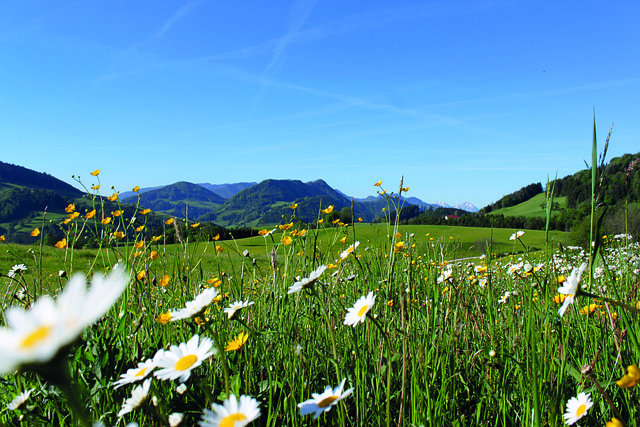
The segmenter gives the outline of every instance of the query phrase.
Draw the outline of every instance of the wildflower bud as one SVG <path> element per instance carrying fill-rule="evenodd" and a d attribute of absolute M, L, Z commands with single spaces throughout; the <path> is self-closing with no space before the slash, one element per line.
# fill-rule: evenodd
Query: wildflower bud
<path fill-rule="evenodd" d="M 581 370 L 582 374 L 589 377 L 592 376 L 593 372 L 593 368 L 592 366 L 587 364 L 587 365 L 582 366 Z"/>
<path fill-rule="evenodd" d="M 496 357 L 496 353 L 495 350 L 490 350 L 489 352 L 489 356 L 492 358 L 495 358 Z"/>

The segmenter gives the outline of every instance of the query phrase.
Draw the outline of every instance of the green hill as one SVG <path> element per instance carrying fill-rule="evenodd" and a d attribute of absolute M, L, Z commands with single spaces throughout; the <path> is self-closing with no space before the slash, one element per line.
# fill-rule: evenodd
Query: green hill
<path fill-rule="evenodd" d="M 546 218 L 545 206 L 546 202 L 546 197 L 544 193 L 541 193 L 524 202 L 514 206 L 503 208 L 490 212 L 489 215 L 494 215 L 501 214 L 505 216 L 514 216 L 535 217 Z M 559 210 L 567 208 L 567 196 L 563 197 L 554 197 L 554 209 L 552 215 L 556 215 L 559 214 Z"/>
<path fill-rule="evenodd" d="M 161 213 L 182 218 L 197 218 L 215 211 L 227 200 L 217 194 L 199 185 L 187 182 L 178 182 L 173 184 L 149 191 L 139 195 L 140 199 L 140 206 Z M 123 199 L 123 203 L 138 203 L 138 196 L 132 196 Z"/>

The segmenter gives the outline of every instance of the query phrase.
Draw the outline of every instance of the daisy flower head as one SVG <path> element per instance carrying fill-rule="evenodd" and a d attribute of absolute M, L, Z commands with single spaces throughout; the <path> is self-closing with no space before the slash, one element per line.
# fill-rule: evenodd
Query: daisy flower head
<path fill-rule="evenodd" d="M 224 401 L 222 405 L 218 404 L 212 404 L 212 410 L 205 409 L 202 419 L 198 424 L 202 427 L 243 427 L 260 417 L 260 411 L 259 407 L 260 403 L 252 397 L 243 395 L 238 400 L 234 394 L 231 394 L 228 399 Z"/>
<path fill-rule="evenodd" d="M 254 304 L 254 302 L 250 301 L 237 301 L 233 303 L 231 303 L 228 307 L 224 309 L 224 313 L 226 313 L 228 317 L 228 319 L 231 319 L 238 310 L 248 307 L 250 305 Z"/>
<path fill-rule="evenodd" d="M 315 270 L 311 272 L 308 278 L 304 278 L 299 281 L 295 282 L 289 289 L 288 294 L 299 292 L 303 289 L 310 286 L 317 281 L 324 271 L 326 270 L 327 266 L 325 265 L 321 265 Z"/>
<path fill-rule="evenodd" d="M 580 393 L 577 397 L 572 397 L 567 403 L 566 408 L 566 412 L 563 416 L 566 424 L 571 425 L 575 423 L 587 414 L 588 409 L 593 405 L 593 403 L 590 398 L 590 393 Z"/>
<path fill-rule="evenodd" d="M 345 325 L 356 326 L 359 322 L 364 322 L 367 313 L 371 308 L 375 302 L 375 297 L 372 290 L 367 296 L 363 296 L 355 303 L 353 307 L 349 308 L 344 323 Z"/>
<path fill-rule="evenodd" d="M 5 311 L 6 327 L 0 327 L 0 374 L 13 371 L 20 367 L 49 362 L 65 347 L 75 341 L 85 328 L 92 324 L 105 314 L 122 293 L 128 282 L 128 278 L 122 269 L 114 269 L 107 277 L 97 274 L 93 276 L 91 287 L 87 289 L 85 276 L 81 274 L 73 275 L 56 301 L 46 295 L 37 300 L 29 310 L 13 306 Z"/>
<path fill-rule="evenodd" d="M 120 418 L 124 415 L 131 412 L 141 406 L 148 396 L 151 382 L 151 379 L 146 379 L 142 385 L 140 385 L 133 389 L 131 397 L 126 400 L 123 404 L 118 416 Z"/>
<path fill-rule="evenodd" d="M 140 381 L 144 379 L 149 376 L 156 367 L 156 363 L 165 351 L 161 350 L 156 353 L 153 359 L 148 359 L 144 362 L 139 362 L 136 368 L 128 369 L 127 372 L 121 375 L 121 379 L 115 382 L 115 388 L 118 388 L 124 385 Z"/>
<path fill-rule="evenodd" d="M 351 246 L 341 253 L 340 258 L 343 260 L 359 246 L 360 242 L 358 241 L 355 242 L 355 243 L 351 245 Z"/>
<path fill-rule="evenodd" d="M 23 264 L 16 264 L 8 271 L 7 276 L 10 278 L 15 278 L 16 275 L 21 273 L 25 271 L 27 271 L 27 267 Z"/>
<path fill-rule="evenodd" d="M 217 349 L 213 349 L 213 343 L 211 339 L 207 338 L 200 340 L 198 335 L 194 335 L 187 343 L 182 343 L 177 346 L 173 344 L 168 351 L 164 351 L 157 359 L 156 364 L 160 369 L 154 372 L 154 376 L 162 380 L 171 380 L 178 379 L 184 383 L 190 376 L 192 370 L 202 364 L 205 359 L 217 353 Z"/>
<path fill-rule="evenodd" d="M 510 236 L 510 240 L 516 240 L 518 239 L 526 233 L 523 231 L 517 231 L 517 232 L 513 234 Z"/>
<path fill-rule="evenodd" d="M 581 276 L 588 264 L 583 263 L 578 269 L 574 268 L 570 276 L 566 280 L 560 288 L 558 288 L 558 293 L 566 296 L 561 307 L 558 312 L 561 317 L 563 316 L 565 312 L 569 305 L 573 302 L 578 291 L 578 287 Z"/>
<path fill-rule="evenodd" d="M 346 381 L 345 377 L 340 384 L 340 385 L 333 389 L 328 385 L 326 386 L 325 391 L 321 394 L 313 393 L 311 399 L 302 402 L 297 405 L 300 410 L 300 415 L 302 416 L 316 412 L 313 419 L 317 419 L 322 413 L 330 410 L 332 406 L 337 405 L 339 401 L 350 395 L 353 392 L 354 388 L 350 388 L 343 393 L 342 390 Z"/>
<path fill-rule="evenodd" d="M 204 311 L 218 294 L 218 291 L 214 288 L 208 288 L 201 293 L 192 301 L 188 301 L 185 305 L 186 307 L 177 311 L 171 311 L 171 321 L 173 321 L 196 317 L 203 313 Z"/>
<path fill-rule="evenodd" d="M 10 410 L 15 410 L 17 409 L 26 402 L 30 395 L 34 390 L 35 389 L 30 389 L 21 393 L 12 400 L 6 407 Z"/>

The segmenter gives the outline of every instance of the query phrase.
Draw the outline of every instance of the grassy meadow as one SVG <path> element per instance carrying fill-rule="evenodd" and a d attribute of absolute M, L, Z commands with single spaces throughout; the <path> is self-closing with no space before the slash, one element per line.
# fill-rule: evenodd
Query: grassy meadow
<path fill-rule="evenodd" d="M 319 212 L 316 228 L 296 221 L 294 205 L 287 219 L 249 239 L 206 242 L 205 238 L 164 246 L 162 236 L 147 235 L 145 227 L 122 217 L 110 224 L 69 207 L 68 229 L 91 227 L 102 230 L 105 244 L 97 249 L 72 250 L 72 241 L 59 242 L 58 248 L 0 243 L 3 326 L 0 332 L 0 424 L 11 426 L 54 425 L 106 425 L 177 426 L 304 426 L 308 425 L 393 426 L 557 426 L 580 419 L 580 425 L 639 425 L 637 364 L 640 359 L 638 308 L 639 245 L 625 235 L 598 238 L 593 250 L 568 246 L 565 233 L 436 226 L 399 226 L 395 224 L 324 224 L 330 206 Z"/>

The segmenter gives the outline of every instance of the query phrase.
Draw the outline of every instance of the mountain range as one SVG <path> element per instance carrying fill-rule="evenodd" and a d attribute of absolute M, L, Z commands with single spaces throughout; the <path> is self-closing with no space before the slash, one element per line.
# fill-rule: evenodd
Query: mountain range
<path fill-rule="evenodd" d="M 360 218 L 365 222 L 370 222 L 396 209 L 397 199 L 388 199 L 380 195 L 359 199 L 353 199 L 320 179 L 308 182 L 297 180 L 280 180 L 268 179 L 259 183 L 245 182 L 220 184 L 179 182 L 164 186 L 142 188 L 137 192 L 124 192 L 119 194 L 119 202 L 124 206 L 148 208 L 159 215 L 173 216 L 196 221 L 210 221 L 221 226 L 249 226 L 253 227 L 279 223 L 283 216 L 294 214 L 298 219 L 309 222 L 315 221 L 320 216 L 320 210 L 333 206 L 334 216 L 351 221 Z M 85 193 L 50 175 L 0 161 L 0 200 L 3 204 L 0 210 L 0 234 L 9 229 L 16 230 L 16 221 L 28 223 L 45 209 L 51 214 L 66 215 L 64 209 L 69 202 L 81 206 L 88 203 Z M 437 208 L 439 204 L 431 204 L 414 197 L 402 199 L 403 206 L 416 205 L 422 209 Z M 472 204 L 459 205 L 460 210 L 477 211 Z M 288 208 L 296 204 L 295 211 Z"/>

